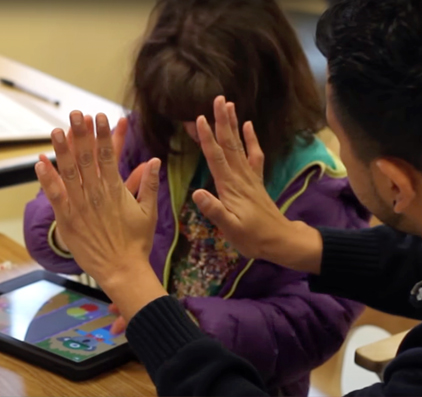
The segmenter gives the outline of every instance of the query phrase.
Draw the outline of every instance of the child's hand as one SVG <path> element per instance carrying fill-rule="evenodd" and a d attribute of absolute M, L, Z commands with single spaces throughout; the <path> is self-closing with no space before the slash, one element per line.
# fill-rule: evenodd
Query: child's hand
<path fill-rule="evenodd" d="M 110 332 L 115 335 L 117 335 L 125 331 L 127 327 L 126 321 L 124 319 L 120 314 L 120 310 L 118 308 L 116 304 L 113 303 L 109 305 L 109 311 L 114 314 L 119 315 L 119 316 L 114 322 L 111 328 Z"/>

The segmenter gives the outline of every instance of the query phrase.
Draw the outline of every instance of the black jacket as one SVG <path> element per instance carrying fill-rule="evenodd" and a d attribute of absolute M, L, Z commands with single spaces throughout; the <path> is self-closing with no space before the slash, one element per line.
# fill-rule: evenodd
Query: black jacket
<path fill-rule="evenodd" d="M 128 326 L 127 335 L 130 344 L 140 360 L 144 363 L 157 389 L 159 396 L 254 396 L 267 395 L 263 383 L 255 369 L 247 362 L 226 350 L 220 343 L 205 336 L 191 321 L 177 301 L 170 297 L 165 297 L 152 302 L 135 316 Z M 422 242 L 420 238 L 399 233 L 390 228 L 382 226 L 374 229 L 347 231 L 321 229 L 324 245 L 321 275 L 310 279 L 311 290 L 340 296 L 359 301 L 384 312 L 415 318 L 422 319 L 422 285 L 417 285 L 422 279 Z M 404 340 L 395 359 L 386 369 L 383 382 L 348 394 L 352 396 L 422 396 L 422 325 L 412 330 Z"/>

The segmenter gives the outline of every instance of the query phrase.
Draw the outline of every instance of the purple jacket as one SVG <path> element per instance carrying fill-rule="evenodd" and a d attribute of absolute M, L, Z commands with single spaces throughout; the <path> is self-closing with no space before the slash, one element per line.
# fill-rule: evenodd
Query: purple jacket
<path fill-rule="evenodd" d="M 309 292 L 307 276 L 264 261 L 242 258 L 239 266 L 222 288 L 218 297 L 188 297 L 183 300 L 183 304 L 204 332 L 218 339 L 231 350 L 249 360 L 256 366 L 271 387 L 280 386 L 284 395 L 307 395 L 310 371 L 324 362 L 339 349 L 351 325 L 361 311 L 362 306 L 344 299 Z M 276 183 L 267 190 L 272 191 L 279 208 L 290 220 L 302 220 L 313 226 L 329 226 L 343 228 L 366 228 L 369 216 L 354 197 L 342 167 L 318 140 L 310 149 L 298 149 L 299 155 L 279 167 L 278 180 L 283 180 L 282 186 Z M 166 288 L 170 277 L 171 257 L 178 235 L 178 211 L 183 203 L 195 166 L 180 165 L 182 156 L 172 156 L 161 168 L 158 200 L 159 216 L 150 262 Z M 53 211 L 42 191 L 26 207 L 24 225 L 27 248 L 34 259 L 47 269 L 54 272 L 79 274 L 81 270 L 75 262 L 50 246 L 49 231 L 54 220 Z M 119 167 L 124 180 L 136 166 L 150 157 L 141 142 L 134 119 L 130 116 L 130 129 Z"/>

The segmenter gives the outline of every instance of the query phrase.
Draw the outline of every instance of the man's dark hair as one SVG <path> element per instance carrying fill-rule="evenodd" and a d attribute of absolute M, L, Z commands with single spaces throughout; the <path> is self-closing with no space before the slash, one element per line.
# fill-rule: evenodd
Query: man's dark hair
<path fill-rule="evenodd" d="M 317 26 L 317 46 L 328 60 L 329 78 L 333 93 L 332 102 L 334 111 L 360 158 L 367 162 L 381 156 L 398 158 L 404 160 L 418 169 L 422 171 L 422 0 L 343 0 L 331 6 L 322 16 Z"/>

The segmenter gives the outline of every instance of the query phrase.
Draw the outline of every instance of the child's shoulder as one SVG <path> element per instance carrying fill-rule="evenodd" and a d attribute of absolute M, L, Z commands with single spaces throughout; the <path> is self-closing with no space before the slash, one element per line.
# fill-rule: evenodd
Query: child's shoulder
<path fill-rule="evenodd" d="M 324 175 L 334 179 L 343 179 L 347 176 L 345 168 L 337 156 L 330 150 L 326 146 L 319 138 L 315 137 L 311 143 L 306 142 L 303 138 L 298 137 L 292 150 L 288 157 L 275 163 L 272 175 L 271 180 L 267 185 L 267 191 L 274 200 L 284 191 L 301 180 L 305 180 L 309 175 L 317 173 L 321 179 Z"/>

